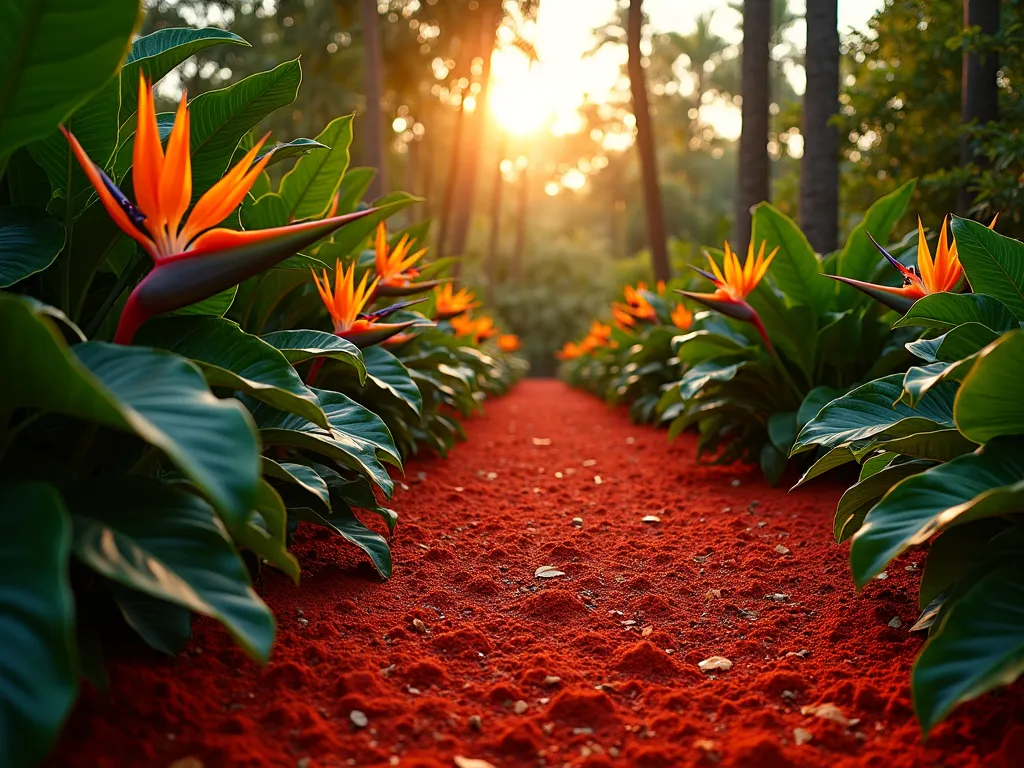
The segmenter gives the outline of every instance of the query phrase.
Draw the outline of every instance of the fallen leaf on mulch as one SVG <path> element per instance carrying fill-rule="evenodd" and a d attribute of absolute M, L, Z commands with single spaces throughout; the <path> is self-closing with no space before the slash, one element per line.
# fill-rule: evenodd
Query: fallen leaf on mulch
<path fill-rule="evenodd" d="M 733 664 L 729 659 L 719 656 L 712 656 L 698 663 L 698 667 L 705 672 L 718 670 L 727 671 L 732 668 Z"/>
<path fill-rule="evenodd" d="M 555 566 L 548 565 L 537 568 L 535 572 L 535 578 L 553 578 L 566 575 L 564 571 L 558 570 Z"/>
<path fill-rule="evenodd" d="M 798 727 L 793 730 L 794 741 L 797 746 L 810 742 L 813 738 L 813 733 L 806 729 Z"/>
<path fill-rule="evenodd" d="M 781 555 L 785 555 L 790 554 L 790 549 L 779 543 L 775 548 L 776 552 Z"/>
<path fill-rule="evenodd" d="M 661 520 L 659 516 L 655 515 L 647 515 L 642 518 L 642 522 L 647 523 L 659 523 Z"/>
<path fill-rule="evenodd" d="M 454 756 L 454 763 L 457 768 L 496 768 L 493 764 L 481 759 L 468 758 L 461 756 Z"/>
<path fill-rule="evenodd" d="M 817 717 L 835 722 L 845 727 L 853 727 L 861 721 L 856 718 L 851 719 L 846 717 L 836 705 L 832 703 L 824 703 L 819 705 L 805 706 L 801 708 L 801 715 L 812 715 Z"/>

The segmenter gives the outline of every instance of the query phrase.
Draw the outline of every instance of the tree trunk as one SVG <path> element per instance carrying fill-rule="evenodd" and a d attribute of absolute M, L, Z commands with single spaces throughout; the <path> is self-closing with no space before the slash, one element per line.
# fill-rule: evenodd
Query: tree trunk
<path fill-rule="evenodd" d="M 742 120 L 739 155 L 739 173 L 735 202 L 735 213 L 732 239 L 736 251 L 745 256 L 750 237 L 751 207 L 769 198 L 769 159 L 767 151 L 769 119 L 770 40 L 772 17 L 772 0 L 744 0 L 743 15 L 743 45 L 741 66 Z"/>
<path fill-rule="evenodd" d="M 627 37 L 628 57 L 627 66 L 637 133 L 636 140 L 639 153 L 643 188 L 647 239 L 651 255 L 653 273 L 656 281 L 668 281 L 670 273 L 663 211 L 659 184 L 652 123 L 649 109 L 645 76 L 641 60 L 640 42 L 643 19 L 642 0 L 629 0 Z"/>
<path fill-rule="evenodd" d="M 465 114 L 461 102 L 455 115 L 455 123 L 449 157 L 449 164 L 440 213 L 440 225 L 437 246 L 439 256 L 446 256 L 449 252 L 447 247 L 452 222 L 453 208 L 459 178 L 462 150 L 462 137 Z M 459 270 L 459 261 L 453 263 L 453 272 L 457 274 Z"/>
<path fill-rule="evenodd" d="M 826 254 L 837 248 L 839 208 L 839 157 L 838 130 L 828 122 L 838 111 L 839 65 L 839 46 L 837 0 L 815 0 L 807 5 L 806 83 L 802 132 L 804 140 L 804 152 L 801 164 L 800 187 L 800 224 L 812 247 L 819 253 Z"/>
<path fill-rule="evenodd" d="M 487 296 L 489 304 L 493 297 L 493 290 L 497 280 L 497 267 L 502 207 L 502 196 L 504 183 L 501 164 L 507 149 L 507 136 L 502 132 L 499 141 L 497 156 L 494 168 L 493 184 L 490 203 L 490 231 L 489 235 L 486 267 L 487 283 Z"/>
<path fill-rule="evenodd" d="M 962 81 L 962 121 L 965 125 L 974 122 L 981 125 L 998 119 L 998 97 L 997 76 L 999 65 L 997 52 L 990 48 L 986 50 L 965 49 L 963 58 Z M 1000 23 L 1000 0 L 964 0 L 964 25 L 971 27 L 979 27 L 982 34 L 991 36 L 998 34 Z M 977 155 L 977 150 L 970 138 L 966 136 L 961 141 L 961 164 L 965 165 L 982 160 Z M 973 204 L 974 196 L 965 184 L 959 191 L 957 208 L 961 215 L 967 215 Z"/>
<path fill-rule="evenodd" d="M 487 100 L 491 66 L 491 59 L 495 47 L 497 28 L 501 12 L 501 0 L 491 0 L 479 7 L 479 25 L 474 58 L 481 58 L 482 67 L 479 79 L 480 89 L 475 98 L 475 109 L 466 117 L 465 158 L 461 164 L 459 194 L 453 211 L 452 240 L 451 251 L 456 254 L 464 253 L 466 246 L 476 195 L 476 189 L 479 173 L 481 149 L 484 142 L 488 107 Z"/>
<path fill-rule="evenodd" d="M 365 138 L 366 164 L 377 169 L 377 173 L 366 194 L 370 200 L 378 198 L 388 189 L 382 113 L 383 95 L 383 81 L 380 35 L 380 17 L 378 11 L 377 0 L 360 0 L 361 22 L 363 30 L 365 69 L 366 112 L 362 128 Z"/>
<path fill-rule="evenodd" d="M 517 212 L 516 219 L 516 235 L 513 260 L 510 271 L 516 280 L 520 279 L 522 275 L 522 269 L 526 245 L 526 237 L 527 233 L 526 222 L 528 211 L 528 201 L 529 165 L 520 170 L 518 183 L 519 183 Z"/>

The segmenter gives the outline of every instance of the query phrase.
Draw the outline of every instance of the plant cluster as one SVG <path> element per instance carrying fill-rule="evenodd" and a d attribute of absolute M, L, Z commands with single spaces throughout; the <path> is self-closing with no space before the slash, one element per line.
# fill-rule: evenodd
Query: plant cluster
<path fill-rule="evenodd" d="M 751 250 L 742 262 L 729 248 L 708 256 L 713 293 L 677 292 L 716 311 L 697 313 L 682 335 L 671 327 L 660 295 L 627 287 L 627 303 L 611 308 L 617 331 L 597 323 L 585 339 L 562 349 L 567 379 L 612 400 L 629 402 L 636 419 L 669 425 L 671 436 L 692 425 L 699 431 L 699 449 L 719 461 L 758 460 L 768 480 L 777 481 L 791 457 L 807 466 L 797 486 L 831 469 L 859 462 L 859 480 L 841 498 L 833 525 L 837 542 L 851 541 L 851 567 L 859 589 L 881 574 L 902 552 L 931 543 L 920 588 L 921 617 L 913 629 L 930 634 L 911 675 L 915 706 L 923 731 L 928 732 L 958 704 L 1017 678 L 1024 669 L 1024 568 L 1024 525 L 1020 518 L 1024 488 L 1024 414 L 1013 388 L 1024 370 L 1024 244 L 964 218 L 942 223 L 932 248 L 923 226 L 887 249 L 878 244 L 904 213 L 914 185 L 910 183 L 872 205 L 841 251 L 818 258 L 794 223 L 766 203 L 755 209 Z"/>
<path fill-rule="evenodd" d="M 711 294 L 681 289 L 681 295 L 715 311 L 690 314 L 682 304 L 675 312 L 683 321 L 675 322 L 663 300 L 642 289 L 638 292 L 649 301 L 659 300 L 664 308 L 629 325 L 621 323 L 623 308 L 611 308 L 621 336 L 613 339 L 616 345 L 584 343 L 585 353 L 577 356 L 578 344 L 563 351 L 576 359 L 565 367 L 568 378 L 615 400 L 631 402 L 637 419 L 668 425 L 671 437 L 693 425 L 700 431 L 699 452 L 724 462 L 738 460 L 757 461 L 772 484 L 782 475 L 797 432 L 827 402 L 866 379 L 900 369 L 911 358 L 903 347 L 911 332 L 889 333 L 888 308 L 878 306 L 850 283 L 884 281 L 899 273 L 880 255 L 869 234 L 885 238 L 905 211 L 915 184 L 911 182 L 873 204 L 841 249 L 819 259 L 798 226 L 769 203 L 758 205 L 753 216 L 750 252 L 744 261 L 726 245 L 724 250 L 707 249 L 709 271 L 697 270 L 715 289 Z M 908 238 L 888 249 L 901 258 L 912 258 L 918 240 Z"/>
<path fill-rule="evenodd" d="M 252 133 L 262 118 L 293 101 L 302 77 L 297 59 L 180 104 L 174 114 L 156 114 L 151 85 L 195 53 L 220 43 L 248 45 L 221 29 L 167 29 L 130 41 L 138 16 L 138 0 L 100 0 L 90 4 L 54 3 L 36 11 L 20 58 L 2 76 L 8 85 L 0 128 L 0 516 L 7 531 L 0 564 L 0 765 L 29 766 L 43 758 L 75 699 L 81 676 L 104 686 L 102 635 L 116 615 L 154 649 L 174 655 L 189 641 L 193 613 L 220 621 L 247 656 L 265 663 L 274 640 L 275 619 L 252 586 L 268 566 L 297 583 L 301 568 L 288 546 L 299 523 L 327 528 L 363 550 L 384 579 L 392 570 L 388 541 L 398 516 L 385 506 L 396 485 L 389 470 L 425 445 L 443 455 L 462 434 L 458 419 L 523 376 L 517 341 L 480 315 L 468 334 L 454 326 L 474 303 L 467 291 L 452 292 L 444 260 L 422 265 L 425 224 L 389 236 L 384 221 L 417 200 L 403 192 L 362 203 L 374 170 L 348 167 L 353 117 L 335 118 L 316 138 L 270 144 Z M 272 179 L 268 167 L 290 160 L 293 167 Z M 382 518 L 381 526 L 367 526 L 354 510 Z M 409 298 L 433 290 L 433 300 Z"/>

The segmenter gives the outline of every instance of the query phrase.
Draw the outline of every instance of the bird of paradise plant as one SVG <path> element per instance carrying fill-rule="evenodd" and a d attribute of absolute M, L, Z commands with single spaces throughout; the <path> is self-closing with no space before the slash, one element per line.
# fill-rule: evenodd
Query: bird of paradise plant
<path fill-rule="evenodd" d="M 418 282 L 414 282 L 421 272 L 414 265 L 426 254 L 427 248 L 421 248 L 413 253 L 409 253 L 415 243 L 407 234 L 402 237 L 393 249 L 389 248 L 385 223 L 381 222 L 377 227 L 375 242 L 375 263 L 376 273 L 379 280 L 376 290 L 377 296 L 406 296 L 425 291 L 445 283 L 447 279 Z"/>
<path fill-rule="evenodd" d="M 657 314 L 655 309 L 643 294 L 648 290 L 645 282 L 638 282 L 636 287 L 626 285 L 623 290 L 625 303 L 615 302 L 612 306 L 613 319 L 619 328 L 627 331 L 636 327 L 639 321 L 652 322 L 657 321 Z"/>
<path fill-rule="evenodd" d="M 217 226 L 235 210 L 266 166 L 272 153 L 258 157 L 266 136 L 198 200 L 185 220 L 193 196 L 190 145 L 190 119 L 186 96 L 182 95 L 165 151 L 161 143 L 150 82 L 140 74 L 136 131 L 133 149 L 133 203 L 88 155 L 70 130 L 61 129 L 105 209 L 117 225 L 144 248 L 153 260 L 154 267 L 129 295 L 115 332 L 114 343 L 129 344 L 138 328 L 150 317 L 185 307 L 227 289 L 271 267 L 351 221 L 371 213 L 372 209 L 344 215 L 262 230 L 238 231 Z"/>
<path fill-rule="evenodd" d="M 474 294 L 466 288 L 462 288 L 455 292 L 452 285 L 449 283 L 435 288 L 435 309 L 434 316 L 436 320 L 450 320 L 459 316 L 474 308 L 478 307 L 479 303 L 474 301 Z"/>
<path fill-rule="evenodd" d="M 344 270 L 339 260 L 336 265 L 333 290 L 328 272 L 324 269 L 322 279 L 312 272 L 319 293 L 332 319 L 336 335 L 349 341 L 361 348 L 371 346 L 395 335 L 414 324 L 415 321 L 391 324 L 378 322 L 397 308 L 391 307 L 372 313 L 364 313 L 364 309 L 371 302 L 379 281 L 378 277 L 368 284 L 369 273 L 364 273 L 357 286 L 355 279 L 356 265 L 352 264 Z"/>
<path fill-rule="evenodd" d="M 778 246 L 765 258 L 766 242 L 762 243 L 755 259 L 753 241 L 749 244 L 746 262 L 741 264 L 737 255 L 726 241 L 724 249 L 723 268 L 719 268 L 710 254 L 706 254 L 711 272 L 694 267 L 696 271 L 713 282 L 717 290 L 710 294 L 678 290 L 678 293 L 735 319 L 750 323 L 756 327 L 768 351 L 774 354 L 774 349 L 763 323 L 755 310 L 745 299 L 757 286 L 766 273 L 778 250 Z"/>
<path fill-rule="evenodd" d="M 885 306 L 905 314 L 917 300 L 929 294 L 944 292 L 954 292 L 963 279 L 964 273 L 959 260 L 955 238 L 947 235 L 949 216 L 943 219 L 934 259 L 925 238 L 925 232 L 922 222 L 918 217 L 918 238 L 917 267 L 906 267 L 880 245 L 869 232 L 868 236 L 874 245 L 890 263 L 900 272 L 904 281 L 903 285 L 897 288 L 869 283 L 837 275 L 826 275 L 856 288 Z M 997 215 L 988 226 L 993 229 L 997 221 Z"/>

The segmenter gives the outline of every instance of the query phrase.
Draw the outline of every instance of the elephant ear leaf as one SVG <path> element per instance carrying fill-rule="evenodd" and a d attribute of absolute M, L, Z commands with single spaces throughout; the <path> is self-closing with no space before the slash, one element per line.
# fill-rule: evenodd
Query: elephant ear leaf
<path fill-rule="evenodd" d="M 71 523 L 60 494 L 50 485 L 26 482 L 0 485 L 0 520 L 5 534 L 0 541 L 0 654 L 0 766 L 33 766 L 46 755 L 77 694 L 77 673 L 74 650 L 74 607 L 68 572 L 71 543 Z"/>

